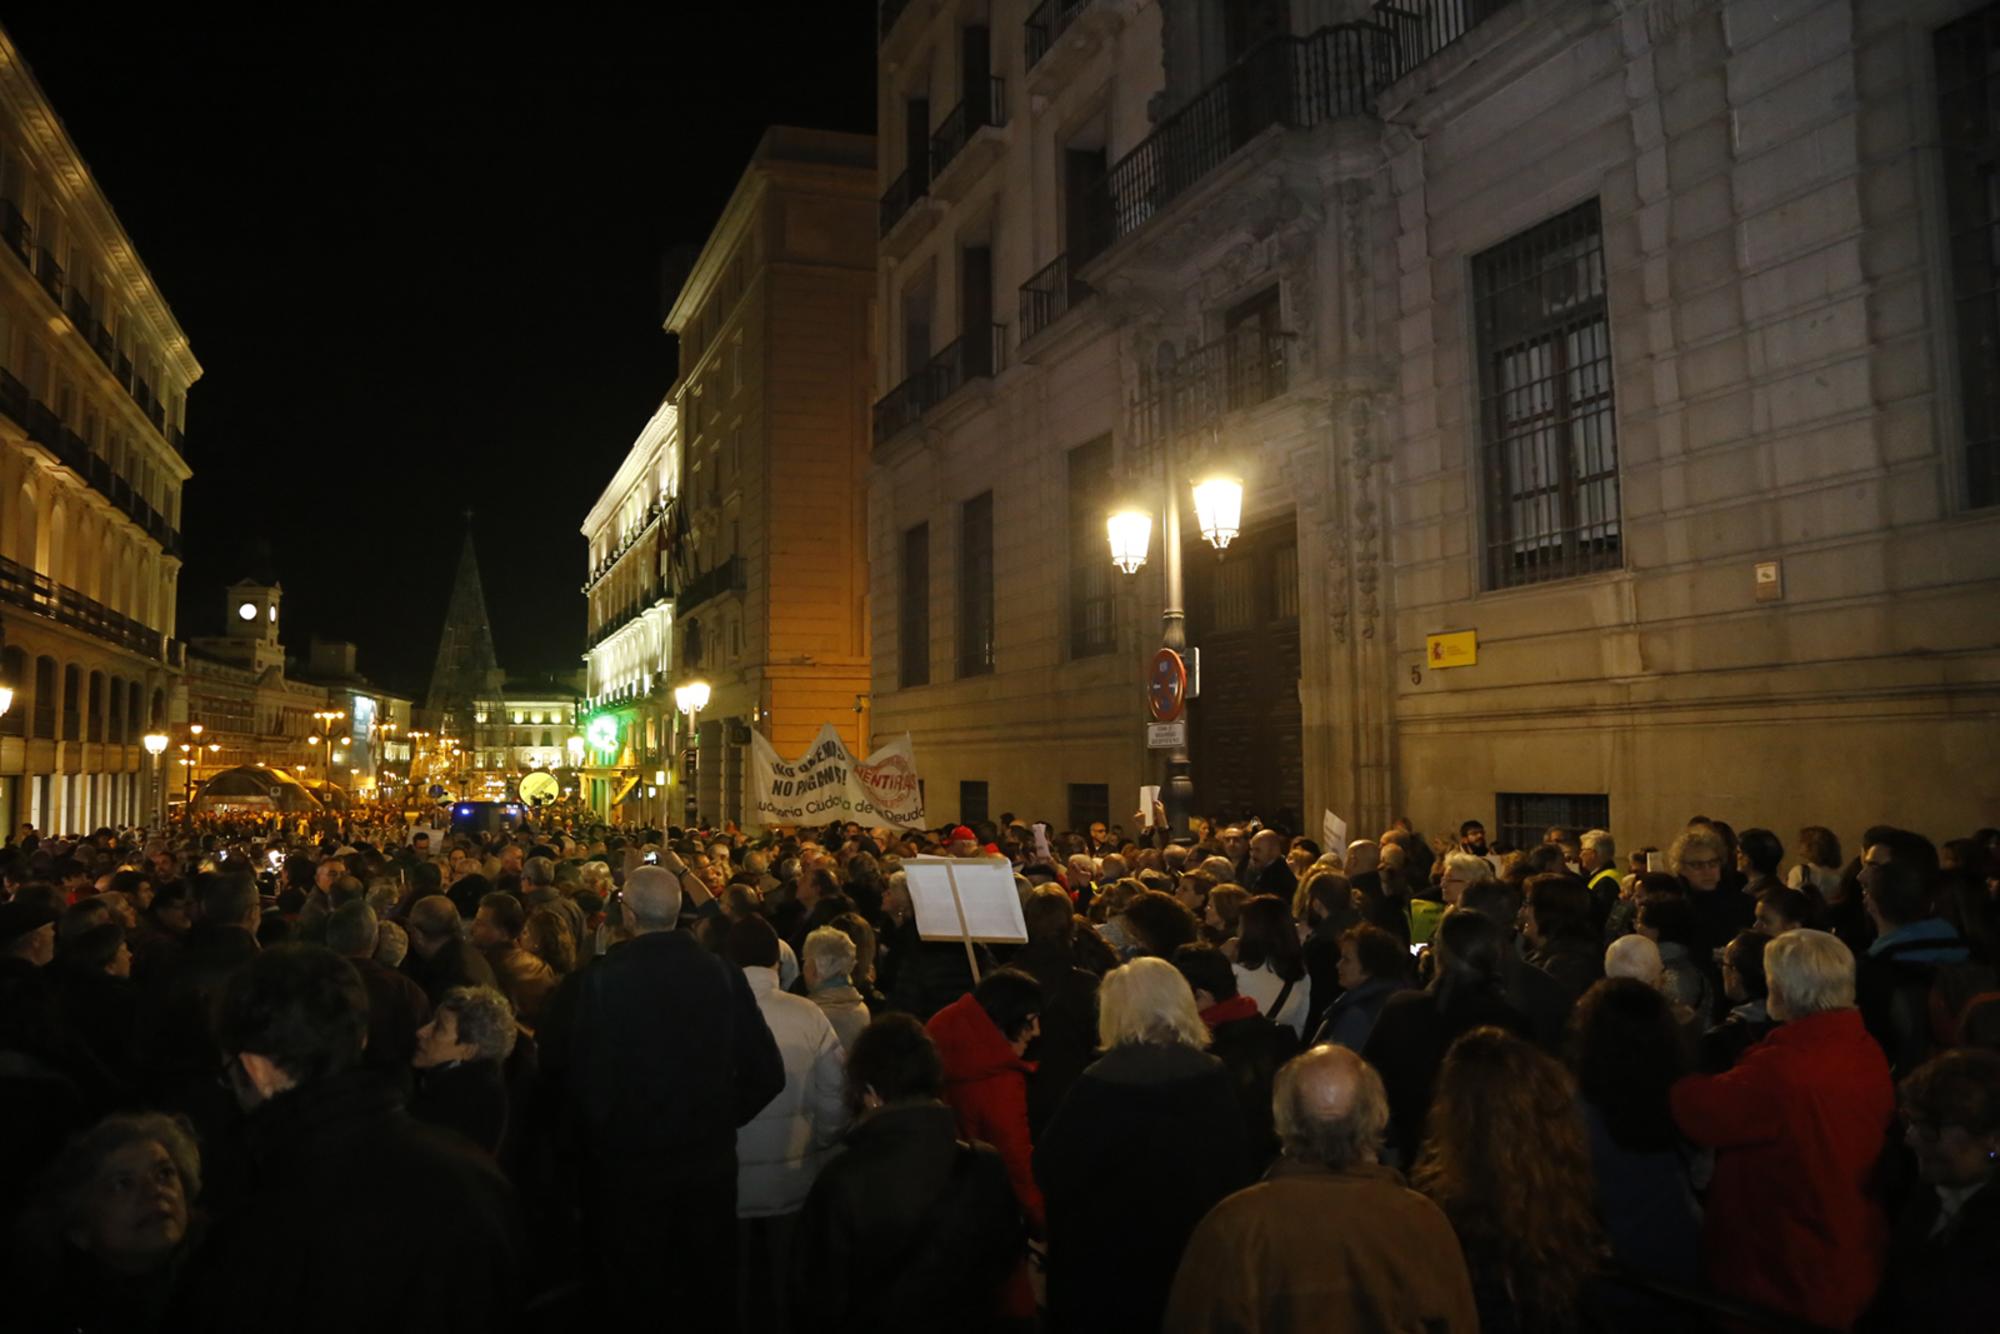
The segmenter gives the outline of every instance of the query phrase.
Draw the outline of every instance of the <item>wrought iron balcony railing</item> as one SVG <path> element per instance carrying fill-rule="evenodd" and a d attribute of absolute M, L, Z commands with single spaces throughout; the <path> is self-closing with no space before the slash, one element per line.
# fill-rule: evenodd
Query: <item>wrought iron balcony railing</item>
<path fill-rule="evenodd" d="M 1376 93 L 1424 63 L 1513 0 L 1385 0 L 1376 6 L 1377 21 L 1331 25 L 1303 38 L 1279 34 L 1260 43 L 1164 121 L 1085 192 L 1092 255 L 1131 234 L 1273 125 L 1305 130 L 1337 118 L 1373 113 Z"/>
<path fill-rule="evenodd" d="M 875 404 L 873 411 L 873 440 L 879 445 L 922 420 L 923 416 L 973 380 L 989 378 L 1005 368 L 1007 325 L 995 323 L 988 326 L 986 335 L 968 334 L 952 342 Z"/>
<path fill-rule="evenodd" d="M 677 613 L 684 614 L 725 593 L 743 591 L 746 585 L 746 573 L 743 558 L 739 555 L 732 555 L 705 573 L 690 581 L 682 590 L 677 603 Z"/>
<path fill-rule="evenodd" d="M 1171 430 L 1184 433 L 1220 419 L 1227 413 L 1244 410 L 1278 397 L 1289 387 L 1295 334 L 1249 325 L 1183 354 L 1168 374 L 1146 373 L 1134 406 L 1134 437 L 1142 445 L 1160 441 Z"/>
<path fill-rule="evenodd" d="M 917 200 L 924 196 L 929 181 L 911 169 L 906 169 L 892 183 L 881 199 L 879 234 L 886 237 Z"/>
<path fill-rule="evenodd" d="M 987 79 L 985 86 L 968 89 L 966 97 L 947 114 L 930 141 L 931 180 L 936 180 L 981 128 L 1005 126 L 1006 122 L 1005 86 L 1002 78 Z"/>
<path fill-rule="evenodd" d="M 126 650 L 155 661 L 168 661 L 167 641 L 162 633 L 81 593 L 11 559 L 0 557 L 0 601 L 86 632 Z M 37 711 L 37 735 L 41 734 L 39 707 Z"/>
<path fill-rule="evenodd" d="M 1090 295 L 1090 288 L 1070 272 L 1069 258 L 1067 253 L 1058 256 L 1019 288 L 1021 338 L 1024 343 L 1058 320 Z"/>
<path fill-rule="evenodd" d="M 1056 43 L 1078 16 L 1096 0 L 1043 0 L 1030 14 L 1024 25 L 1026 69 L 1032 69 Z"/>

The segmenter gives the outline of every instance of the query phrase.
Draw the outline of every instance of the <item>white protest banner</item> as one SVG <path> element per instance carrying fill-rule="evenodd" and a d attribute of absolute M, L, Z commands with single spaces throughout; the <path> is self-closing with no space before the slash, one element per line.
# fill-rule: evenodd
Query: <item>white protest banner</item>
<path fill-rule="evenodd" d="M 1322 834 L 1322 851 L 1339 853 L 1344 860 L 1346 850 L 1348 827 L 1345 821 L 1336 815 L 1330 810 L 1323 813 Z"/>
<path fill-rule="evenodd" d="M 831 724 L 825 724 L 803 756 L 794 762 L 782 759 L 761 733 L 752 732 L 752 821 L 769 825 L 813 825 L 838 819 L 900 827 L 921 827 L 924 823 L 924 802 L 908 733 L 889 742 L 863 760 L 856 760 Z"/>

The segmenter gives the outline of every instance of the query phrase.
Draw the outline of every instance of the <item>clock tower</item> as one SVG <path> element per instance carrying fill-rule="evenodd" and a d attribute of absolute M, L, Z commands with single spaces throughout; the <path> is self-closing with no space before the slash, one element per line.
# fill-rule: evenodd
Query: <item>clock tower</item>
<path fill-rule="evenodd" d="M 282 591 L 279 585 L 243 580 L 229 586 L 225 592 L 224 633 L 219 641 L 207 641 L 220 656 L 259 672 L 283 664 L 284 654 L 279 635 L 279 607 Z"/>

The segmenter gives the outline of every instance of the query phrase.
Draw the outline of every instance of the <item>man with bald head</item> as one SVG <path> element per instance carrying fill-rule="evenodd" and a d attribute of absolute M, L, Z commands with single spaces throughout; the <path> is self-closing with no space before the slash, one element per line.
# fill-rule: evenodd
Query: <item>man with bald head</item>
<path fill-rule="evenodd" d="M 604 1314 L 655 1324 L 664 1310 L 689 1329 L 726 1329 L 733 1323 L 736 1286 L 736 1133 L 782 1090 L 786 1078 L 779 1049 L 742 971 L 704 950 L 689 932 L 678 930 L 683 890 L 678 876 L 659 866 L 639 866 L 627 875 L 620 900 L 626 939 L 578 977 L 575 1002 L 557 1039 L 566 1052 L 564 1093 L 580 1143 L 586 1247 L 599 1267 L 593 1286 L 610 1304 Z M 684 1250 L 700 1263 L 675 1262 Z"/>
<path fill-rule="evenodd" d="M 1277 1073 L 1272 1104 L 1283 1156 L 1260 1183 L 1222 1199 L 1196 1228 L 1175 1275 L 1163 1328 L 1170 1334 L 1201 1334 L 1220 1329 L 1253 1329 L 1269 1334 L 1420 1329 L 1448 1334 L 1472 1334 L 1479 1326 L 1470 1279 L 1458 1240 L 1443 1212 L 1375 1160 L 1389 1116 L 1381 1078 L 1358 1055 L 1340 1046 L 1318 1046 L 1291 1060 Z"/>
<path fill-rule="evenodd" d="M 1256 894 L 1272 894 L 1280 897 L 1288 904 L 1292 902 L 1298 881 L 1286 861 L 1288 842 L 1284 835 L 1270 829 L 1259 830 L 1248 842 L 1248 873 L 1252 878 L 1248 885 Z"/>

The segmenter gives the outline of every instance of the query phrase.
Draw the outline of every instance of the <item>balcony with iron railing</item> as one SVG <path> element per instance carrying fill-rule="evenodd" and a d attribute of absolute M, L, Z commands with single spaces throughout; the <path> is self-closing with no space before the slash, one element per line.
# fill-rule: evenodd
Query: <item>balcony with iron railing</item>
<path fill-rule="evenodd" d="M 166 636 L 131 617 L 117 611 L 12 559 L 0 557 L 0 602 L 88 633 L 99 639 L 153 661 L 166 662 L 171 657 Z"/>
<path fill-rule="evenodd" d="M 1019 293 L 1020 340 L 1024 345 L 1088 298 L 1093 293 L 1089 286 L 1071 272 L 1069 255 L 1061 254 L 1020 286 Z"/>
<path fill-rule="evenodd" d="M 1219 422 L 1225 415 L 1253 408 L 1285 394 L 1292 381 L 1296 335 L 1252 325 L 1240 328 L 1178 357 L 1169 373 L 1145 372 L 1132 410 L 1134 443 L 1144 446 L 1162 441 L 1170 430 L 1183 434 Z"/>
<path fill-rule="evenodd" d="M 1373 114 L 1377 93 L 1444 50 L 1513 0 L 1404 0 L 1401 5 L 1378 3 L 1375 21 L 1334 24 L 1304 37 L 1280 35 L 1265 39 L 1174 112 L 1085 191 L 1085 211 L 1093 253 L 1101 254 L 1134 234 L 1247 146 L 1275 127 L 1305 131 L 1341 118 Z"/>
<path fill-rule="evenodd" d="M 969 334 L 953 341 L 875 404 L 873 412 L 873 440 L 878 446 L 919 423 L 925 415 L 943 404 L 970 383 L 990 378 L 1006 368 L 1006 325 L 997 323 L 989 325 L 984 336 Z"/>
<path fill-rule="evenodd" d="M 925 194 L 928 184 L 925 174 L 914 169 L 907 169 L 894 179 L 881 198 L 879 206 L 879 235 L 887 239 L 902 220 Z"/>
<path fill-rule="evenodd" d="M 1126 21 L 1122 6 L 1112 0 L 1042 0 L 1023 22 L 1025 80 L 1030 94 L 1049 95 L 1068 83 L 1083 63 L 1121 29 Z"/>
<path fill-rule="evenodd" d="M 678 614 L 684 614 L 725 593 L 745 591 L 746 583 L 746 568 L 742 555 L 730 556 L 708 571 L 691 580 L 682 590 L 676 609 Z"/>
<path fill-rule="evenodd" d="M 93 452 L 83 439 L 63 423 L 51 409 L 33 398 L 17 378 L 0 368 L 0 409 L 22 426 L 29 439 L 53 455 L 57 462 L 69 468 L 172 555 L 182 554 L 181 536 L 162 514 L 136 492 L 127 480 L 117 475 L 103 457 Z"/>
<path fill-rule="evenodd" d="M 179 428 L 168 426 L 165 404 L 152 385 L 139 377 L 129 356 L 119 352 L 113 335 L 96 317 L 96 311 L 77 286 L 69 283 L 63 270 L 49 251 L 32 246 L 32 229 L 13 202 L 0 200 L 0 236 L 76 329 L 84 344 L 91 348 L 116 381 L 178 453 L 185 455 L 185 436 Z"/>
<path fill-rule="evenodd" d="M 957 200 L 983 168 L 997 157 L 1002 146 L 999 133 L 1008 124 L 1004 81 L 997 77 L 986 80 L 984 86 L 968 89 L 965 97 L 948 112 L 930 139 L 930 193 L 946 201 Z"/>

